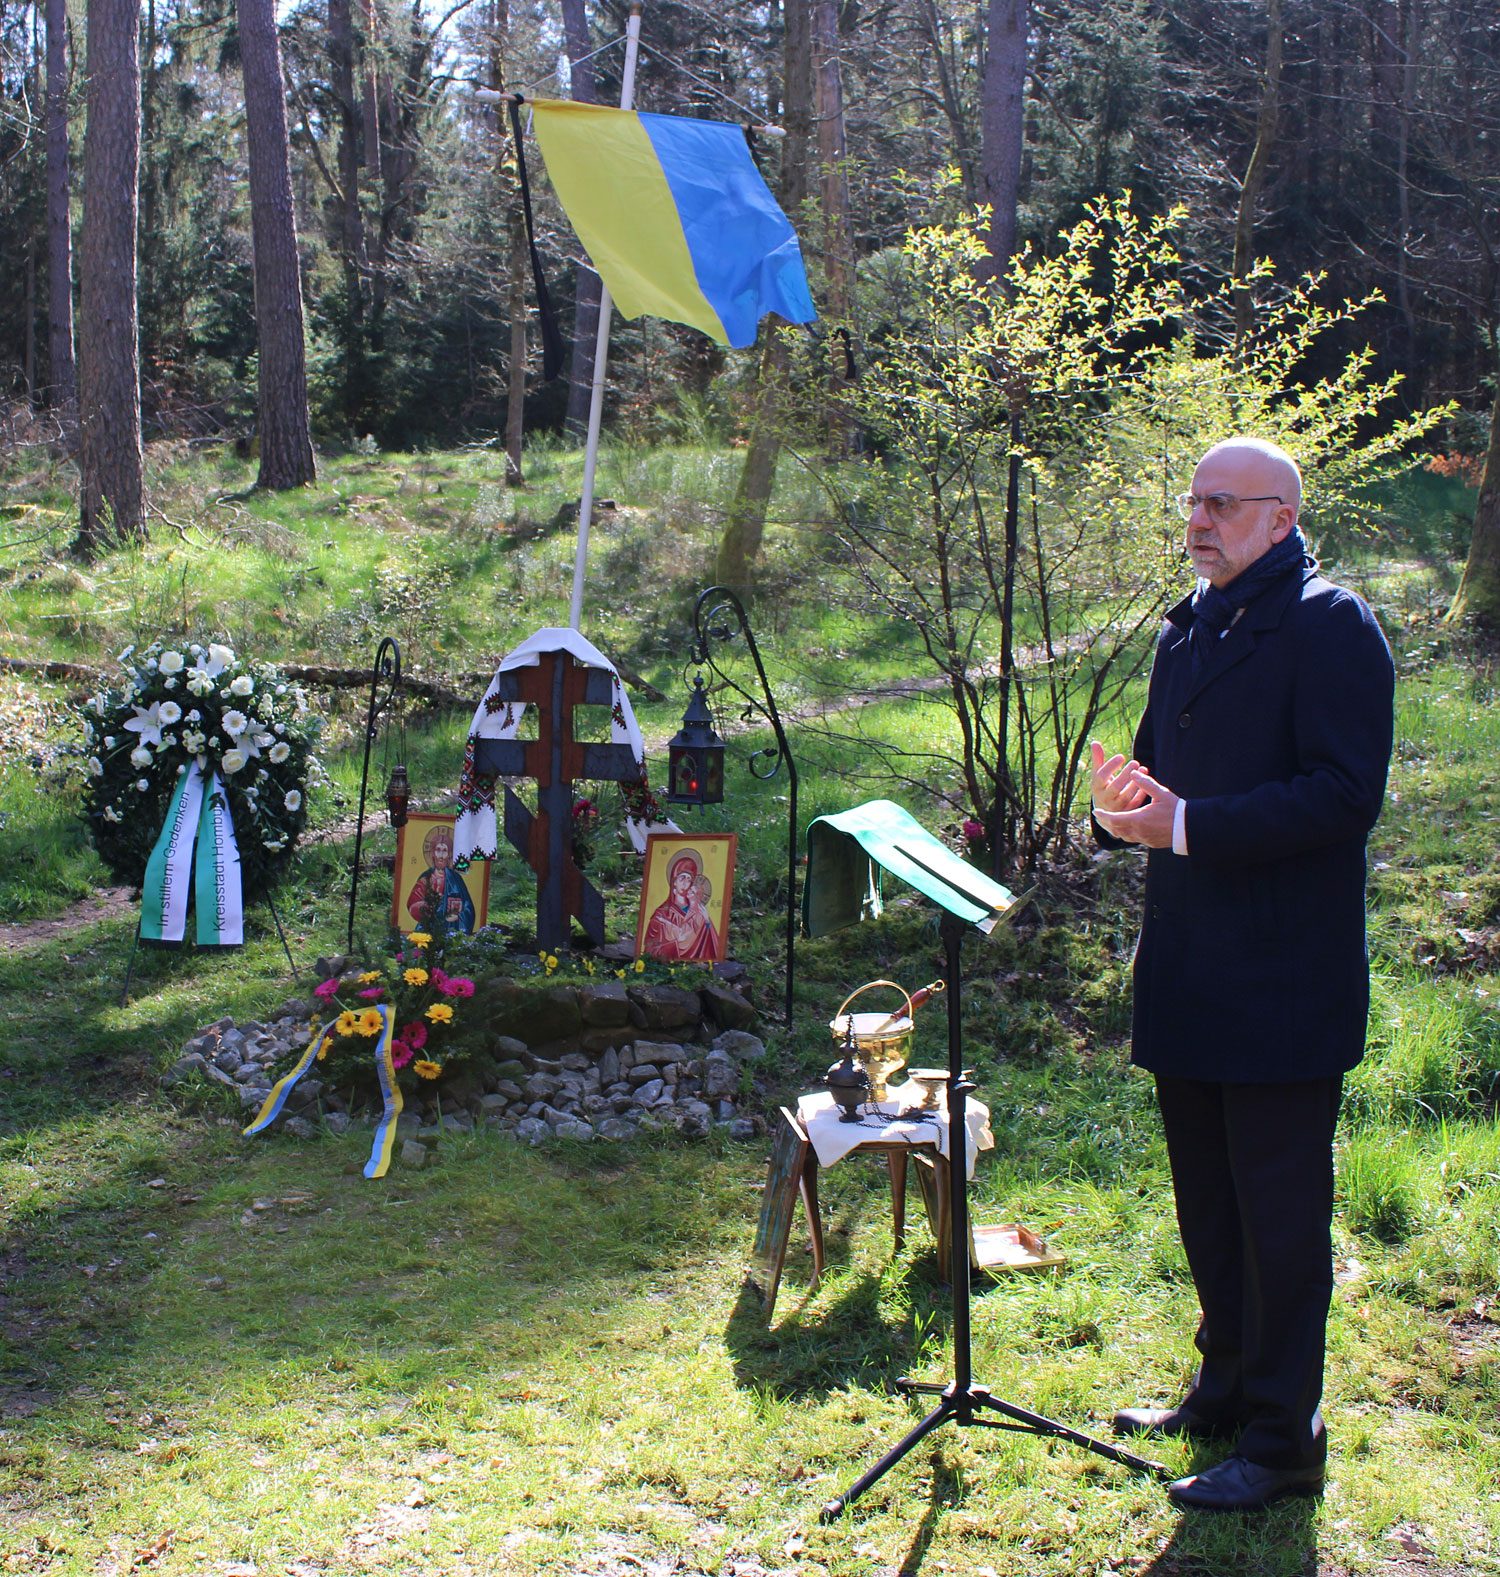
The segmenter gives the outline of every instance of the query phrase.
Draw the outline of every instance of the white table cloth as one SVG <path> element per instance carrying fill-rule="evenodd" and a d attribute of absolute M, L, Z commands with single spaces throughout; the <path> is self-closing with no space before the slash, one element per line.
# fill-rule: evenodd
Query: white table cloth
<path fill-rule="evenodd" d="M 871 1141 L 905 1141 L 919 1143 L 937 1138 L 940 1154 L 950 1156 L 949 1129 L 945 1090 L 939 1109 L 920 1121 L 898 1119 L 899 1112 L 918 1103 L 925 1092 L 910 1081 L 899 1086 L 889 1086 L 885 1102 L 862 1106 L 860 1123 L 843 1123 L 840 1110 L 827 1090 L 801 1095 L 796 1111 L 821 1166 L 831 1166 L 862 1144 Z M 987 1106 L 968 1096 L 965 1117 L 968 1134 L 966 1175 L 972 1178 L 978 1151 L 994 1147 Z M 883 1125 L 878 1118 L 888 1118 Z"/>

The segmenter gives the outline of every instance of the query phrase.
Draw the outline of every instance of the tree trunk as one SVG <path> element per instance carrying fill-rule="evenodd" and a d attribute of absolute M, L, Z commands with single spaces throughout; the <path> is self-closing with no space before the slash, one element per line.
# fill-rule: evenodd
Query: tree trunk
<path fill-rule="evenodd" d="M 37 389 L 36 378 L 36 247 L 34 238 L 28 236 L 25 247 L 25 272 L 23 296 L 23 383 L 27 405 L 32 407 L 36 402 Z"/>
<path fill-rule="evenodd" d="M 375 0 L 363 0 L 363 50 L 364 54 L 362 83 L 364 142 L 364 165 L 376 190 L 380 189 L 382 168 L 376 67 L 378 20 Z"/>
<path fill-rule="evenodd" d="M 948 121 L 960 177 L 961 189 L 965 203 L 973 207 L 980 200 L 969 126 L 958 91 L 955 64 L 951 57 L 949 43 L 934 0 L 919 0 L 916 17 L 917 28 L 932 50 L 945 117 Z"/>
<path fill-rule="evenodd" d="M 508 276 L 509 280 L 510 348 L 508 370 L 506 434 L 506 483 L 512 486 L 523 485 L 522 455 L 524 442 L 524 408 L 528 357 L 526 311 L 526 290 L 528 247 L 518 196 L 513 196 L 506 219 L 510 240 Z"/>
<path fill-rule="evenodd" d="M 46 141 L 49 338 L 49 405 L 63 416 L 65 430 L 71 430 L 76 413 L 77 385 L 74 354 L 70 191 L 71 179 L 67 103 L 67 20 L 65 0 L 46 0 Z"/>
<path fill-rule="evenodd" d="M 762 328 L 763 343 L 754 400 L 750 438 L 738 484 L 728 514 L 717 557 L 715 580 L 735 591 L 744 601 L 752 596 L 754 565 L 760 554 L 769 500 L 773 489 L 783 434 L 779 395 L 784 386 L 789 358 L 779 330 L 782 320 L 772 314 Z M 799 0 L 787 0 L 789 9 Z"/>
<path fill-rule="evenodd" d="M 987 279 L 1002 275 L 1016 247 L 1017 215 L 1024 147 L 1024 94 L 1028 56 L 1029 0 L 989 0 L 986 16 L 986 49 L 982 88 L 980 200 L 991 208 L 987 236 L 989 264 L 980 274 Z"/>
<path fill-rule="evenodd" d="M 1407 357 L 1415 360 L 1417 347 L 1417 331 L 1408 267 L 1412 226 L 1409 169 L 1413 111 L 1416 82 L 1416 55 L 1419 44 L 1420 12 L 1411 0 L 1401 0 L 1398 9 L 1399 42 L 1401 55 L 1401 97 L 1398 120 L 1397 183 L 1399 233 L 1395 259 L 1397 282 L 1397 300 L 1407 338 Z"/>
<path fill-rule="evenodd" d="M 1253 262 L 1255 209 L 1262 191 L 1277 128 L 1282 56 L 1282 23 L 1281 0 L 1267 0 L 1267 37 L 1265 69 L 1258 117 L 1256 141 L 1243 183 L 1236 219 L 1232 277 L 1234 281 L 1235 344 L 1237 360 L 1241 355 L 1244 343 L 1254 325 L 1254 298 L 1247 281 Z"/>
<path fill-rule="evenodd" d="M 345 414 L 351 422 L 356 420 L 364 404 L 364 293 L 368 262 L 359 188 L 359 149 L 353 73 L 353 32 L 350 0 L 327 0 L 327 18 L 331 89 L 338 132 L 336 209 L 338 221 L 337 249 L 342 266 L 345 292 L 345 346 L 344 391 Z"/>
<path fill-rule="evenodd" d="M 87 15 L 87 118 L 84 158 L 84 217 L 80 263 L 82 356 L 79 372 L 80 531 L 74 548 L 88 558 L 109 540 L 145 539 L 137 307 L 137 235 L 140 129 L 139 0 L 92 0 Z"/>
<path fill-rule="evenodd" d="M 762 352 L 752 414 L 750 440 L 718 554 L 715 578 L 745 599 L 751 597 L 754 566 L 760 554 L 765 521 L 783 438 L 779 396 L 788 370 L 788 353 L 779 331 L 780 320 L 773 315 L 763 328 Z M 785 102 L 781 201 L 794 219 L 807 194 L 807 165 L 812 126 L 812 63 L 809 0 L 785 0 L 784 94 Z"/>
<path fill-rule="evenodd" d="M 507 273 L 507 306 L 510 323 L 510 345 L 508 361 L 505 444 L 507 485 L 523 486 L 524 407 L 527 369 L 526 292 L 528 249 L 519 188 L 519 175 L 513 180 L 507 156 L 512 137 L 503 114 L 498 116 L 497 182 L 500 206 L 505 218 Z M 509 40 L 509 0 L 491 0 L 490 85 L 496 93 L 504 90 Z M 522 150 L 515 147 L 513 152 L 517 173 Z"/>
<path fill-rule="evenodd" d="M 1500 397 L 1491 414 L 1489 441 L 1475 511 L 1473 534 L 1465 569 L 1448 617 L 1454 620 L 1471 617 L 1491 631 L 1500 630 Z M 1500 370 L 1500 338 L 1492 326 L 1490 333 L 1491 347 L 1496 367 Z"/>
<path fill-rule="evenodd" d="M 568 398 L 564 430 L 571 438 L 582 439 L 586 434 L 591 395 L 593 367 L 602 284 L 596 271 L 580 262 L 576 276 L 574 330 L 570 361 Z M 584 0 L 563 0 L 561 5 L 571 69 L 571 98 L 578 102 L 597 103 L 597 91 L 593 62 L 582 59 L 591 52 Z"/>
<path fill-rule="evenodd" d="M 811 0 L 811 21 L 814 109 L 824 226 L 823 260 L 827 298 L 825 313 L 831 324 L 829 382 L 828 445 L 831 456 L 845 455 L 851 446 L 851 428 L 840 398 L 852 368 L 850 316 L 853 265 L 847 190 L 845 119 L 839 33 L 839 0 Z"/>
<path fill-rule="evenodd" d="M 273 0 L 237 0 L 247 125 L 253 242 L 255 312 L 258 338 L 258 430 L 260 441 L 259 487 L 276 490 L 312 482 L 316 474 L 308 413 L 303 308 L 290 172 L 289 146 L 280 50 Z"/>

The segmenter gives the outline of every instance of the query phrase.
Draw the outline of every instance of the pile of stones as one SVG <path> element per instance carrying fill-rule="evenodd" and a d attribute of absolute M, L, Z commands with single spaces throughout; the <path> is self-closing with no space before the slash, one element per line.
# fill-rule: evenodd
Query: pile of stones
<path fill-rule="evenodd" d="M 741 1093 L 765 1047 L 742 1023 L 754 1023 L 753 1008 L 728 984 L 693 992 L 644 983 L 606 981 L 571 987 L 499 977 L 480 984 L 472 1004 L 490 1027 L 485 1056 L 447 1076 L 429 1097 L 408 1095 L 397 1133 L 406 1165 L 422 1165 L 434 1140 L 483 1128 L 535 1146 L 554 1138 L 624 1140 L 644 1131 L 671 1129 L 693 1138 L 723 1127 L 732 1138 L 749 1140 L 759 1131 L 756 1119 L 740 1110 Z M 205 1081 L 235 1090 L 248 1122 L 263 1106 L 272 1085 L 271 1067 L 308 1043 L 313 1005 L 296 999 L 266 1022 L 220 1019 L 190 1040 L 164 1081 L 171 1085 Z M 318 1079 L 314 1068 L 293 1088 L 279 1125 L 296 1137 L 311 1137 L 319 1124 L 335 1133 L 374 1117 L 355 1097 Z M 329 975 L 339 975 L 349 960 L 319 960 Z"/>

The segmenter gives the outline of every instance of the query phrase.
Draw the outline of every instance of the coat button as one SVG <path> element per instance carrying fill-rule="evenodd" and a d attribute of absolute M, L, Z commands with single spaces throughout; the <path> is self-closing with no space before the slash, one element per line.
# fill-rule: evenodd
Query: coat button
<path fill-rule="evenodd" d="M 1159 906 L 1153 904 L 1151 908 L 1151 916 L 1153 920 L 1158 920 L 1160 917 L 1160 913 Z"/>
<path fill-rule="evenodd" d="M 1178 727 L 1185 729 L 1191 726 L 1191 716 L 1188 711 L 1184 711 L 1179 715 L 1178 722 Z"/>

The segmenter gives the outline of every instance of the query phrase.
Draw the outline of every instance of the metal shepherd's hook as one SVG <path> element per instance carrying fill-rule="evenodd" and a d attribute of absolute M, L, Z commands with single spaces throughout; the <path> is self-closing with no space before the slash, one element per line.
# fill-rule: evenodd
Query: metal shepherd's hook
<path fill-rule="evenodd" d="M 375 655 L 366 723 L 363 762 L 348 914 L 347 944 L 351 953 L 354 945 L 354 921 L 360 871 L 363 825 L 366 803 L 371 750 L 377 731 L 377 721 L 380 715 L 391 707 L 401 686 L 401 656 L 398 643 L 387 635 L 380 642 Z M 382 679 L 388 682 L 388 689 L 384 699 L 379 698 Z"/>

